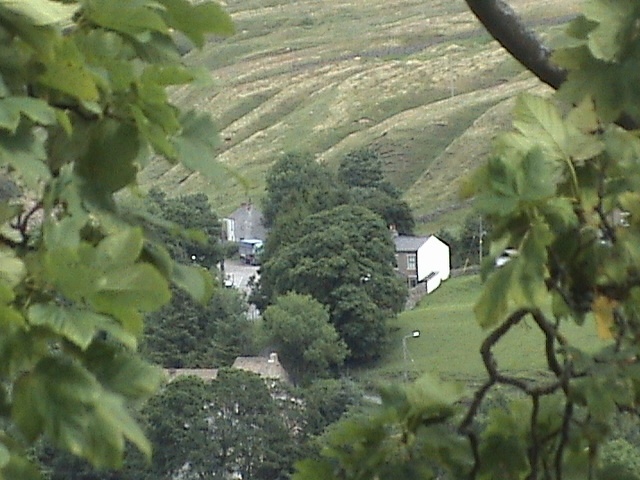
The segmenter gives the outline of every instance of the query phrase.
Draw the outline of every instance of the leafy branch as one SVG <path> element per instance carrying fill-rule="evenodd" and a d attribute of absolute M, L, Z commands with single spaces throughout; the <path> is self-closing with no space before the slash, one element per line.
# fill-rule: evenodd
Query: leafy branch
<path fill-rule="evenodd" d="M 530 460 L 531 472 L 527 478 L 533 479 L 537 478 L 537 468 L 543 445 L 548 442 L 550 438 L 539 438 L 537 431 L 538 427 L 539 401 L 541 396 L 554 394 L 561 389 L 568 393 L 572 369 L 570 360 L 561 366 L 556 355 L 556 347 L 566 345 L 566 340 L 539 310 L 522 309 L 513 313 L 498 327 L 489 334 L 482 343 L 480 350 L 483 362 L 489 378 L 476 390 L 473 399 L 457 429 L 459 433 L 467 437 L 473 452 L 474 460 L 474 465 L 469 474 L 469 479 L 477 478 L 481 465 L 481 460 L 478 448 L 480 442 L 477 431 L 473 426 L 477 419 L 487 395 L 496 385 L 506 385 L 512 387 L 530 397 L 532 405 L 530 421 L 530 434 L 531 440 L 528 450 Z M 545 336 L 546 355 L 549 368 L 557 377 L 556 381 L 539 384 L 531 383 L 518 378 L 501 373 L 492 350 L 510 330 L 530 316 Z"/>
<path fill-rule="evenodd" d="M 553 52 L 543 41 L 522 19 L 508 3 L 502 0 L 465 0 L 466 4 L 482 24 L 489 34 L 522 65 L 544 83 L 558 90 L 567 79 L 568 71 L 552 61 Z M 628 113 L 621 112 L 615 123 L 627 130 L 635 130 L 639 126 L 637 120 Z"/>
<path fill-rule="evenodd" d="M 199 301 L 207 300 L 214 282 L 206 269 L 177 263 L 162 244 L 145 231 L 142 219 L 126 214 L 120 203 L 119 191 L 136 185 L 140 166 L 151 153 L 210 174 L 215 130 L 207 116 L 180 112 L 169 100 L 168 88 L 191 83 L 197 74 L 182 62 L 173 32 L 182 34 L 197 46 L 203 46 L 206 34 L 230 34 L 234 28 L 228 15 L 216 3 L 163 0 L 151 2 L 68 0 L 0 0 L 0 50 L 12 61 L 0 62 L 0 163 L 6 179 L 19 187 L 22 198 L 0 202 L 0 217 L 6 233 L 0 235 L 0 293 L 2 314 L 0 324 L 0 419 L 5 428 L 0 439 L 0 478 L 40 479 L 39 469 L 25 454 L 31 446 L 45 436 L 56 449 L 69 451 L 98 467 L 111 468 L 121 466 L 128 442 L 149 457 L 151 446 L 129 408 L 150 396 L 163 380 L 159 370 L 141 358 L 137 350 L 145 313 L 158 309 L 170 299 L 172 284 L 187 290 Z"/>
<path fill-rule="evenodd" d="M 557 90 L 566 79 L 567 71 L 551 62 L 551 49 L 545 45 L 542 40 L 533 30 L 528 27 L 508 3 L 502 0 L 465 0 L 468 6 L 485 28 L 489 34 L 519 62 L 543 82 Z"/>

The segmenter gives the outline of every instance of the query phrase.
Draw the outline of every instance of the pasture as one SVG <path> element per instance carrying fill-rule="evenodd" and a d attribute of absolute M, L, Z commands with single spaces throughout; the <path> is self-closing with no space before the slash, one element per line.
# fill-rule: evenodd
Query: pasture
<path fill-rule="evenodd" d="M 220 166 L 219 179 L 212 181 L 161 161 L 154 161 L 142 172 L 141 187 L 154 185 L 174 195 L 205 192 L 219 215 L 230 214 L 242 201 L 258 201 L 264 193 L 264 175 L 273 162 L 289 151 L 307 153 L 334 167 L 346 153 L 363 148 L 374 148 L 383 159 L 387 178 L 401 190 L 418 220 L 418 232 L 435 231 L 464 216 L 469 206 L 458 199 L 458 182 L 485 158 L 492 138 L 509 124 L 510 100 L 521 91 L 546 91 L 490 38 L 462 1 L 374 0 L 366 2 L 346 0 L 302 0 L 297 2 L 252 0 L 225 4 L 236 25 L 236 33 L 231 38 L 210 40 L 202 51 L 191 51 L 185 61 L 202 68 L 202 83 L 172 92 L 176 103 L 212 113 L 221 132 L 217 160 Z M 553 43 L 564 21 L 575 11 L 578 0 L 516 0 L 510 2 L 529 24 Z"/>
<path fill-rule="evenodd" d="M 487 378 L 479 351 L 481 343 L 489 332 L 481 329 L 475 321 L 473 308 L 482 288 L 480 277 L 473 275 L 448 279 L 439 289 L 427 296 L 413 309 L 402 313 L 392 325 L 393 332 L 389 351 L 374 369 L 361 373 L 364 380 L 385 379 L 403 380 L 405 370 L 411 380 L 425 373 L 447 380 L 474 382 Z M 524 377 L 536 378 L 544 367 L 544 337 L 530 319 L 515 327 L 500 343 L 495 352 L 500 367 Z M 605 345 L 605 341 L 598 338 L 594 321 L 588 318 L 583 327 L 567 323 L 563 324 L 562 331 L 573 344 L 588 351 L 593 351 Z M 421 330 L 420 338 L 406 338 L 407 362 L 403 358 L 402 338 L 415 330 Z"/>

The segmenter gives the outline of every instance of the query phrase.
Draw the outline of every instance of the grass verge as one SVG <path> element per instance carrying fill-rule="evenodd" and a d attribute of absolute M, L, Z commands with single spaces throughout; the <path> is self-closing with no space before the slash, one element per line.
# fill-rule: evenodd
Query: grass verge
<path fill-rule="evenodd" d="M 423 374 L 429 374 L 446 380 L 461 381 L 465 383 L 481 381 L 486 375 L 479 351 L 482 342 L 489 332 L 481 329 L 475 321 L 473 307 L 482 290 L 482 284 L 478 275 L 449 279 L 437 290 L 424 298 L 414 309 L 403 312 L 393 324 L 394 331 L 391 338 L 391 347 L 386 355 L 375 368 L 357 374 L 366 382 L 393 380 L 402 381 L 406 371 L 408 378 L 415 378 Z M 505 336 L 495 350 L 498 365 L 504 370 L 528 378 L 537 378 L 544 371 L 544 338 L 533 322 L 524 321 Z M 562 330 L 571 343 L 587 351 L 596 351 L 607 343 L 598 338 L 593 322 L 588 319 L 582 327 L 572 324 L 563 325 Z M 416 329 L 421 331 L 420 337 L 406 339 L 407 355 L 406 362 L 403 353 L 403 337 Z"/>

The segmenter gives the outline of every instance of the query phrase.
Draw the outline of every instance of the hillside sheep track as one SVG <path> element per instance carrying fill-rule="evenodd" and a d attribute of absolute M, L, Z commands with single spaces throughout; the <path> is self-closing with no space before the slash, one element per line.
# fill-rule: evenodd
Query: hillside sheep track
<path fill-rule="evenodd" d="M 348 152 L 368 145 L 382 154 L 390 180 L 402 189 L 418 217 L 431 218 L 433 212 L 457 203 L 455 181 L 472 169 L 487 151 L 490 139 L 498 128 L 508 124 L 508 107 L 501 106 L 517 93 L 538 86 L 482 29 L 461 2 L 435 1 L 428 4 L 414 0 L 350 2 L 310 0 L 285 3 L 280 0 L 262 2 L 255 0 L 228 7 L 239 31 L 233 38 L 209 43 L 202 51 L 189 53 L 186 60 L 212 71 L 212 85 L 173 93 L 176 102 L 212 112 L 222 132 L 219 150 L 220 180 L 213 182 L 156 160 L 143 173 L 143 185 L 156 184 L 175 194 L 205 191 L 220 214 L 227 213 L 249 198 L 257 201 L 262 194 L 264 173 L 281 154 L 294 151 L 307 152 L 332 165 Z M 571 16 L 577 2 L 515 0 L 514 5 L 540 31 L 552 37 Z"/>

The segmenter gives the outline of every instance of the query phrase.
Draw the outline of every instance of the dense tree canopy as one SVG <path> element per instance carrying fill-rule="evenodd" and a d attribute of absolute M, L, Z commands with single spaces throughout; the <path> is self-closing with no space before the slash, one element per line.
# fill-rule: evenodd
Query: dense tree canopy
<path fill-rule="evenodd" d="M 265 329 L 270 342 L 277 350 L 284 366 L 296 382 L 307 384 L 316 379 L 330 375 L 332 368 L 341 366 L 348 352 L 346 346 L 331 323 L 329 315 L 325 307 L 310 296 L 293 293 L 288 293 L 278 298 L 275 303 L 267 308 L 263 314 Z"/>
<path fill-rule="evenodd" d="M 394 271 L 395 253 L 389 230 L 379 217 L 365 207 L 344 205 L 307 217 L 298 227 L 298 235 L 280 248 L 275 254 L 264 261 L 260 282 L 261 291 L 269 300 L 291 291 L 310 295 L 328 308 L 332 322 L 349 348 L 351 360 L 369 360 L 380 355 L 385 342 L 387 330 L 386 321 L 402 309 L 406 296 L 406 286 L 399 280 Z"/>
<path fill-rule="evenodd" d="M 365 403 L 363 390 L 354 382 L 346 379 L 322 379 L 305 388 L 291 388 L 278 382 L 266 381 L 251 373 L 224 369 L 215 382 L 205 382 L 196 377 L 180 377 L 163 387 L 142 409 L 139 416 L 152 443 L 154 453 L 151 464 L 134 450 L 128 450 L 124 467 L 119 470 L 95 470 L 88 463 L 70 455 L 63 455 L 48 446 L 39 446 L 37 453 L 43 465 L 46 479 L 55 480 L 154 480 L 178 477 L 186 478 L 226 479 L 235 474 L 245 474 L 256 480 L 283 480 L 288 478 L 295 462 L 304 456 L 316 453 L 319 447 L 317 439 L 337 420 L 358 411 Z"/>
<path fill-rule="evenodd" d="M 392 226 L 401 234 L 411 234 L 415 225 L 414 219 L 409 206 L 401 197 L 401 192 L 388 181 L 384 179 L 384 175 L 382 161 L 378 153 L 370 149 L 364 149 L 348 153 L 341 161 L 338 170 L 338 178 L 346 184 L 350 203 L 367 207 L 381 217 L 387 225 Z"/>
<path fill-rule="evenodd" d="M 278 218 L 282 221 L 291 217 L 300 219 L 317 212 L 336 206 L 345 202 L 345 194 L 341 189 L 337 188 L 335 176 L 331 170 L 324 165 L 319 163 L 310 155 L 290 153 L 277 160 L 267 174 L 265 187 L 266 195 L 263 205 L 263 217 L 266 227 L 272 227 Z"/>
<path fill-rule="evenodd" d="M 219 219 L 213 210 L 205 194 L 192 194 L 171 198 L 167 197 L 166 193 L 156 189 L 152 189 L 145 200 L 150 214 L 154 216 L 150 228 L 167 247 L 173 258 L 183 263 L 195 263 L 209 269 L 214 268 L 223 258 L 224 251 L 221 242 L 221 225 Z"/>
<path fill-rule="evenodd" d="M 171 478 L 181 472 L 194 478 L 223 478 L 235 472 L 246 478 L 258 480 L 284 480 L 296 457 L 296 443 L 293 437 L 295 432 L 288 426 L 287 413 L 272 396 L 265 381 L 254 374 L 238 370 L 223 370 L 214 382 L 206 383 L 196 378 L 179 379 L 171 383 L 145 406 L 143 414 L 148 424 L 149 436 L 154 445 L 154 460 L 150 468 L 131 472 L 131 479 L 143 479 Z"/>
<path fill-rule="evenodd" d="M 486 285 L 474 311 L 481 327 L 491 330 L 479 348 L 488 378 L 470 396 L 426 377 L 406 388 L 385 388 L 380 409 L 364 421 L 355 419 L 343 423 L 328 437 L 323 459 L 302 463 L 295 479 L 423 478 L 514 479 L 636 479 L 640 477 L 624 441 L 612 440 L 620 422 L 638 427 L 640 379 L 638 364 L 640 317 L 640 147 L 637 130 L 627 131 L 640 121 L 637 66 L 640 59 L 640 11 L 636 2 L 600 0 L 588 1 L 583 14 L 571 21 L 563 43 L 552 55 L 517 22 L 501 22 L 516 15 L 502 0 L 468 1 L 485 23 L 533 72 L 560 89 L 550 99 L 523 93 L 517 100 L 513 114 L 513 129 L 497 137 L 490 159 L 468 179 L 463 193 L 475 197 L 475 206 L 491 225 L 491 249 L 482 269 Z M 548 372 L 536 378 L 524 378 L 502 369 L 495 354 L 506 335 L 517 335 L 516 327 L 525 322 L 538 331 Z M 596 351 L 587 351 L 566 332 L 576 325 L 596 331 L 607 345 Z M 505 266 L 496 269 L 493 261 L 508 245 L 518 251 Z M 491 402 L 493 392 L 510 392 L 505 402 Z M 620 455 L 610 454 L 617 444 Z"/>
<path fill-rule="evenodd" d="M 146 358 L 166 368 L 211 368 L 231 365 L 237 356 L 251 354 L 253 342 L 252 325 L 247 316 L 247 304 L 243 294 L 235 289 L 227 289 L 217 288 L 206 305 L 197 302 L 184 293 L 176 289 L 170 303 L 159 310 L 146 315 L 145 330 L 141 349 Z"/>
<path fill-rule="evenodd" d="M 465 219 L 464 223 L 459 230 L 455 231 L 444 229 L 437 233 L 437 237 L 444 241 L 450 246 L 451 252 L 451 268 L 463 268 L 473 265 L 479 265 L 481 256 L 485 256 L 484 249 L 485 238 L 489 238 L 490 226 L 480 215 L 474 212 Z"/>
<path fill-rule="evenodd" d="M 214 150 L 215 133 L 210 118 L 195 111 L 182 112 L 169 102 L 167 88 L 192 82 L 198 74 L 182 65 L 174 34 L 201 47 L 207 33 L 231 34 L 231 19 L 214 3 L 182 0 L 136 1 L 98 1 L 0 0 L 0 163 L 4 174 L 21 190 L 18 198 L 0 201 L 0 292 L 2 300 L 0 327 L 0 391 L 3 432 L 0 438 L 0 479 L 38 478 L 38 471 L 25 456 L 27 446 L 45 435 L 53 446 L 83 457 L 99 467 L 120 466 L 125 445 L 131 442 L 148 455 L 151 446 L 127 408 L 152 393 L 161 380 L 157 370 L 141 360 L 136 351 L 144 314 L 168 302 L 172 282 L 204 302 L 212 287 L 207 270 L 175 263 L 162 245 L 147 237 L 139 219 L 119 208 L 116 194 L 136 183 L 137 174 L 153 153 L 207 173 Z"/>
<path fill-rule="evenodd" d="M 171 301 L 161 309 L 147 314 L 142 349 L 145 357 L 166 368 L 212 368 L 231 364 L 238 355 L 251 353 L 251 325 L 246 316 L 247 305 L 243 294 L 234 289 L 217 289 L 205 305 L 179 289 L 173 288 Z M 222 260 L 223 250 L 220 240 L 220 222 L 213 211 L 206 196 L 202 194 L 194 194 L 171 198 L 162 192 L 152 189 L 148 196 L 147 207 L 152 218 L 147 222 L 151 233 L 166 245 L 172 257 L 186 263 L 201 265 L 216 275 L 218 263 Z"/>
<path fill-rule="evenodd" d="M 407 291 L 394 274 L 394 251 L 387 226 L 394 224 L 403 232 L 410 232 L 414 224 L 408 205 L 401 200 L 399 192 L 384 178 L 381 161 L 374 151 L 364 150 L 351 153 L 343 159 L 336 174 L 325 165 L 317 163 L 311 156 L 287 155 L 274 164 L 267 177 L 267 195 L 264 202 L 266 219 L 272 226 L 264 253 L 260 283 L 251 297 L 263 310 L 279 296 L 291 291 L 310 295 L 328 308 L 332 323 L 348 346 L 350 360 L 371 360 L 381 354 L 388 331 L 387 320 L 402 308 Z"/>
<path fill-rule="evenodd" d="M 371 188 L 377 189 L 386 183 L 382 167 L 382 162 L 377 152 L 371 149 L 363 149 L 348 153 L 341 161 L 338 170 L 338 176 L 340 180 L 350 187 Z"/>
<path fill-rule="evenodd" d="M 316 436 L 322 434 L 331 425 L 361 406 L 365 403 L 365 392 L 359 384 L 344 377 L 337 379 L 319 379 L 304 389 L 303 393 L 304 403 L 304 411 L 305 435 L 310 436 Z"/>

